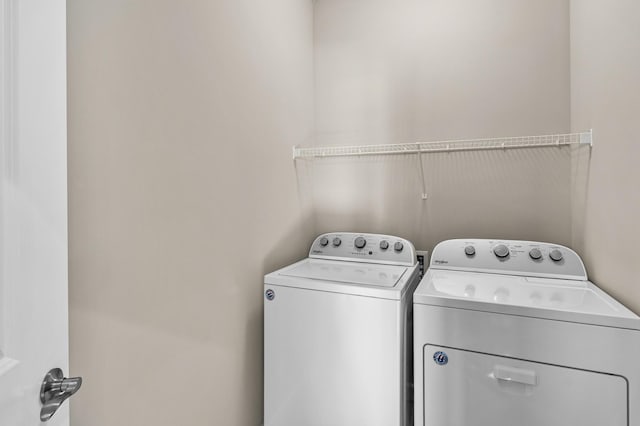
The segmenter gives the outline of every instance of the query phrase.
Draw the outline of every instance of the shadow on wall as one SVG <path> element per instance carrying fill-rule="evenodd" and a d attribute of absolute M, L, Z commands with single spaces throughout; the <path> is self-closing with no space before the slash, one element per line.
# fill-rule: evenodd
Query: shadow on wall
<path fill-rule="evenodd" d="M 572 248 L 583 256 L 582 250 L 584 246 L 585 232 L 587 198 L 589 183 L 590 169 L 592 153 L 591 149 L 582 148 L 574 148 L 571 167 L 572 191 L 572 198 L 571 202 L 572 214 Z"/>
<path fill-rule="evenodd" d="M 572 209 L 580 209 L 584 202 L 586 168 L 588 163 L 588 148 L 554 147 L 499 151 L 478 151 L 423 154 L 423 162 L 427 200 L 421 200 L 422 187 L 418 155 L 403 155 L 299 160 L 297 172 L 309 177 L 299 180 L 308 186 L 305 190 L 314 201 L 316 231 L 323 232 L 338 230 L 394 234 L 408 239 L 421 249 L 432 249 L 437 242 L 447 239 L 469 237 L 538 240 L 571 246 L 574 234 L 581 235 L 580 225 L 572 223 Z"/>

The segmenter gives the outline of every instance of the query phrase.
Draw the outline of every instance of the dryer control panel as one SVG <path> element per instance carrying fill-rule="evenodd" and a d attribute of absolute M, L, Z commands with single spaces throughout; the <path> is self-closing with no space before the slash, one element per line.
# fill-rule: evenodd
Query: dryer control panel
<path fill-rule="evenodd" d="M 366 234 L 342 232 L 337 232 L 319 235 L 314 241 L 309 252 L 309 258 L 315 258 L 341 260 L 372 263 L 412 266 L 416 264 L 416 252 L 412 243 L 405 239 L 393 236 L 377 234 Z"/>
<path fill-rule="evenodd" d="M 586 270 L 580 257 L 572 250 L 564 246 L 541 242 L 510 240 L 466 239 L 455 239 L 441 242 L 434 248 L 431 259 L 430 267 L 436 269 L 458 270 L 516 275 L 579 280 L 587 280 Z"/>

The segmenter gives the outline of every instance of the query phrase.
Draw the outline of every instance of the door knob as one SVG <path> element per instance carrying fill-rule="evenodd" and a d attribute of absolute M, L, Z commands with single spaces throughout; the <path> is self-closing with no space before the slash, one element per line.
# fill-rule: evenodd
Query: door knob
<path fill-rule="evenodd" d="M 82 377 L 70 378 L 65 378 L 62 370 L 58 368 L 54 368 L 46 374 L 41 387 L 40 398 L 42 405 L 40 415 L 41 421 L 46 422 L 52 417 L 64 401 L 75 393 L 80 389 L 82 382 Z"/>

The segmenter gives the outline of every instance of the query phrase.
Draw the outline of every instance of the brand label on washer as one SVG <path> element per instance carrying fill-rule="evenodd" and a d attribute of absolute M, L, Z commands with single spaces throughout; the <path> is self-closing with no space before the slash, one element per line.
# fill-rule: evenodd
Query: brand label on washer
<path fill-rule="evenodd" d="M 433 358 L 434 362 L 439 365 L 446 365 L 448 362 L 448 357 L 446 353 L 441 351 L 439 351 L 434 353 Z"/>
<path fill-rule="evenodd" d="M 266 299 L 270 301 L 274 300 L 275 296 L 275 292 L 271 289 L 269 289 L 265 291 L 265 295 Z"/>

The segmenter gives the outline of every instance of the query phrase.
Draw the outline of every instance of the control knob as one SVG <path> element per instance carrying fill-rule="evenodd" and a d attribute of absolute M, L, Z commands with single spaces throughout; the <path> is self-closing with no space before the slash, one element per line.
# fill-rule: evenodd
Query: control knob
<path fill-rule="evenodd" d="M 361 249 L 365 247 L 366 246 L 366 242 L 365 238 L 361 237 L 357 237 L 355 240 L 354 244 L 356 248 Z"/>
<path fill-rule="evenodd" d="M 329 241 L 328 240 L 326 237 L 322 237 L 320 240 L 320 245 L 324 247 L 325 246 L 327 246 Z"/>
<path fill-rule="evenodd" d="M 534 248 L 529 251 L 529 256 L 534 260 L 540 260 L 542 257 L 542 253 L 539 249 L 535 248 Z"/>
<path fill-rule="evenodd" d="M 402 242 L 396 242 L 394 245 L 394 250 L 398 252 L 401 252 L 403 250 L 404 246 Z"/>
<path fill-rule="evenodd" d="M 334 237 L 332 244 L 333 242 L 333 246 L 337 247 L 341 245 L 341 239 L 337 237 L 335 239 Z"/>
<path fill-rule="evenodd" d="M 563 259 L 563 255 L 561 251 L 557 249 L 554 249 L 550 251 L 549 255 L 552 260 L 556 262 L 560 261 Z"/>
<path fill-rule="evenodd" d="M 388 241 L 384 240 L 382 240 L 379 245 L 380 249 L 385 250 L 387 250 L 389 246 L 389 245 Z"/>
<path fill-rule="evenodd" d="M 467 256 L 471 256 L 475 255 L 476 251 L 474 246 L 470 245 L 469 245 L 465 247 L 464 251 Z"/>
<path fill-rule="evenodd" d="M 495 247 L 493 251 L 495 255 L 499 258 L 506 258 L 509 254 L 509 250 L 507 246 L 503 244 L 500 244 Z"/>

